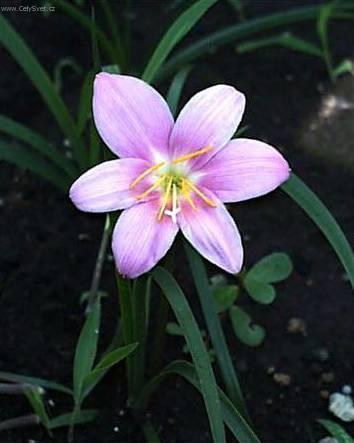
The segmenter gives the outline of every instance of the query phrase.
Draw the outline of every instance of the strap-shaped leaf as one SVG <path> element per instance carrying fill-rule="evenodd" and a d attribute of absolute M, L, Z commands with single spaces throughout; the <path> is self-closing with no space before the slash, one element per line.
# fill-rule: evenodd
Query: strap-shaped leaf
<path fill-rule="evenodd" d="M 68 138 L 72 144 L 76 159 L 81 166 L 85 166 L 85 155 L 83 142 L 80 137 L 74 121 L 61 97 L 58 93 L 52 81 L 24 40 L 4 17 L 0 14 L 0 44 L 3 45 L 21 67 L 38 91 L 52 113 L 63 132 Z"/>
<path fill-rule="evenodd" d="M 354 258 L 353 251 L 341 228 L 335 219 L 326 207 L 314 192 L 298 177 L 293 173 L 290 178 L 286 183 L 282 185 L 282 189 L 299 205 L 320 229 L 336 253 L 346 272 L 354 289 Z"/>
<path fill-rule="evenodd" d="M 247 413 L 242 393 L 229 351 L 226 342 L 217 312 L 216 306 L 212 295 L 210 286 L 205 267 L 202 259 L 199 255 L 186 241 L 184 244 L 188 260 L 192 273 L 208 330 L 221 372 L 227 393 L 239 411 L 247 418 Z"/>
<path fill-rule="evenodd" d="M 142 76 L 143 80 L 149 83 L 152 83 L 159 69 L 163 64 L 170 53 L 179 42 L 191 29 L 207 11 L 218 0 L 199 0 L 181 14 L 167 31 L 160 41 L 157 47 L 153 53 L 146 67 Z"/>
<path fill-rule="evenodd" d="M 29 148 L 14 142 L 10 143 L 0 139 L 0 161 L 4 160 L 19 167 L 30 171 L 49 181 L 63 191 L 67 191 L 71 181 L 66 173 L 58 168 L 53 164 L 47 161 L 36 152 L 35 152 Z"/>
<path fill-rule="evenodd" d="M 100 310 L 101 312 L 100 300 L 98 299 L 93 306 L 84 323 L 76 348 L 74 360 L 73 375 L 73 381 L 74 397 L 76 405 L 80 405 L 82 400 L 84 381 L 91 371 L 96 357 L 100 323 Z"/>
<path fill-rule="evenodd" d="M 74 178 L 76 177 L 78 173 L 77 169 L 69 159 L 65 158 L 64 153 L 59 152 L 55 147 L 40 134 L 32 129 L 3 115 L 0 115 L 0 131 L 15 138 L 24 142 L 32 148 L 50 160 L 61 169 L 66 172 L 69 177 Z"/>
<path fill-rule="evenodd" d="M 221 411 L 220 401 L 215 378 L 211 365 L 208 353 L 202 338 L 200 331 L 184 294 L 175 280 L 170 273 L 161 267 L 157 267 L 152 275 L 157 284 L 160 286 L 168 301 L 172 309 L 183 332 L 197 372 L 201 390 L 208 416 L 214 443 L 221 443 L 225 442 L 225 434 Z"/>

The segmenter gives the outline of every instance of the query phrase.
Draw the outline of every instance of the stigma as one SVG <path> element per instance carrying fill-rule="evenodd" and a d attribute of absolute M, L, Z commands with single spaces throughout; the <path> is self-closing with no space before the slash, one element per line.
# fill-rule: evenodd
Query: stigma
<path fill-rule="evenodd" d="M 166 216 L 170 217 L 173 223 L 177 224 L 177 215 L 181 212 L 180 201 L 185 200 L 193 210 L 197 210 L 197 205 L 195 199 L 196 196 L 209 206 L 216 207 L 216 203 L 212 200 L 187 177 L 187 174 L 183 175 L 175 170 L 174 165 L 179 164 L 200 156 L 212 150 L 212 146 L 207 147 L 179 157 L 169 162 L 160 162 L 147 169 L 134 180 L 130 185 L 131 189 L 135 188 L 141 181 L 150 175 L 154 174 L 154 183 L 147 189 L 135 197 L 139 201 L 144 199 L 152 193 L 160 190 L 160 195 L 161 201 L 159 210 L 157 216 L 157 220 L 160 221 Z M 163 167 L 166 172 L 159 173 Z"/>

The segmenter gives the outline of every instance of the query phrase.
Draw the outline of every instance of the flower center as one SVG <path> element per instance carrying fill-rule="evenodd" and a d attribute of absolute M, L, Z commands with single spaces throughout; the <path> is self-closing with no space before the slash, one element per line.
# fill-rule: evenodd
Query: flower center
<path fill-rule="evenodd" d="M 173 222 L 177 223 L 177 215 L 181 210 L 178 204 L 180 197 L 184 198 L 195 211 L 197 207 L 193 199 L 192 194 L 196 195 L 207 204 L 212 207 L 216 207 L 216 204 L 209 198 L 185 175 L 177 171 L 174 167 L 175 165 L 200 156 L 208 152 L 213 149 L 210 145 L 208 147 L 201 149 L 177 158 L 168 163 L 166 162 L 160 162 L 147 169 L 141 174 L 131 183 L 130 188 L 132 189 L 145 178 L 151 174 L 156 173 L 156 179 L 150 187 L 135 198 L 140 201 L 156 190 L 160 188 L 162 197 L 161 204 L 157 217 L 160 222 L 164 215 L 170 216 Z M 160 174 L 156 172 L 165 167 L 166 172 Z"/>

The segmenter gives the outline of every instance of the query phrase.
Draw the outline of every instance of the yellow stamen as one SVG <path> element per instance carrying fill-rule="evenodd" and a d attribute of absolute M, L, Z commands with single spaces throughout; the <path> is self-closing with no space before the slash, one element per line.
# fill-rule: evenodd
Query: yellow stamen
<path fill-rule="evenodd" d="M 209 147 L 204 148 L 183 156 L 179 157 L 171 162 L 173 164 L 175 164 L 180 163 L 185 161 L 199 156 L 208 152 L 212 150 L 214 148 L 211 146 L 207 146 Z"/>
<path fill-rule="evenodd" d="M 161 162 L 147 169 L 141 174 L 131 183 L 130 187 L 131 189 L 133 188 L 139 183 L 147 176 L 156 170 L 160 168 L 165 165 L 165 162 Z"/>
<path fill-rule="evenodd" d="M 187 180 L 186 181 L 187 186 L 191 188 L 202 200 L 210 206 L 212 207 L 216 207 L 216 204 L 210 199 L 201 191 L 200 191 L 191 181 Z"/>
<path fill-rule="evenodd" d="M 159 222 L 162 218 L 167 205 L 169 200 L 169 197 L 173 181 L 173 177 L 170 177 L 170 178 L 167 185 L 165 193 L 163 197 L 163 202 L 158 215 L 158 220 Z"/>
<path fill-rule="evenodd" d="M 184 179 L 183 178 L 182 184 L 181 191 L 183 195 L 191 207 L 195 210 L 197 209 L 192 199 L 188 190 L 187 188 L 186 190 L 186 185 L 187 185 Z"/>
<path fill-rule="evenodd" d="M 159 187 L 161 183 L 165 180 L 166 175 L 163 175 L 150 187 L 144 192 L 140 194 L 135 198 L 138 200 L 142 200 L 157 188 Z"/>

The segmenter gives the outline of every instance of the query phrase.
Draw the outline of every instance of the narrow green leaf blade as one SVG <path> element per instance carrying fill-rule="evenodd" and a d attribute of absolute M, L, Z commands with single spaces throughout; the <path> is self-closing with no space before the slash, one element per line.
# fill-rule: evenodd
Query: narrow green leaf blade
<path fill-rule="evenodd" d="M 237 306 L 233 306 L 229 311 L 232 324 L 235 334 L 239 339 L 240 341 L 248 346 L 255 347 L 259 346 L 263 341 L 265 337 L 265 332 L 264 328 L 258 325 L 252 323 L 250 316 L 243 310 Z"/>
<path fill-rule="evenodd" d="M 29 148 L 14 142 L 10 143 L 0 139 L 0 161 L 4 160 L 21 168 L 28 170 L 52 183 L 61 190 L 66 192 L 70 184 L 70 180 L 68 176 L 64 171 L 60 170 L 54 165 L 43 158 L 36 152 L 33 151 Z"/>
<path fill-rule="evenodd" d="M 242 39 L 254 34 L 294 23 L 299 23 L 316 19 L 321 6 L 313 5 L 295 8 L 285 11 L 275 13 L 228 26 L 200 38 L 179 51 L 169 59 L 159 71 L 157 75 L 159 82 L 175 72 L 179 67 L 183 66 L 216 49 L 222 46 Z M 349 7 L 343 3 L 337 6 L 335 12 L 334 17 L 344 16 L 348 18 L 348 14 L 345 14 Z"/>
<path fill-rule="evenodd" d="M 298 177 L 293 173 L 288 181 L 282 185 L 282 189 L 299 205 L 320 229 L 336 253 L 346 272 L 354 289 L 354 256 L 353 251 L 346 237 L 338 223 L 326 207 L 313 191 Z"/>
<path fill-rule="evenodd" d="M 93 306 L 91 311 L 88 315 L 82 328 L 75 352 L 73 372 L 73 380 L 74 396 L 76 404 L 80 404 L 82 397 L 84 381 L 85 379 L 91 371 L 96 356 L 100 322 L 100 302 L 99 298 Z"/>
<path fill-rule="evenodd" d="M 77 413 L 76 413 L 74 419 L 72 413 L 68 413 L 60 415 L 50 420 L 48 426 L 49 429 L 56 429 L 60 427 L 64 427 L 72 425 L 83 424 L 93 421 L 98 415 L 98 410 L 83 410 Z"/>
<path fill-rule="evenodd" d="M 226 391 L 238 410 L 246 417 L 248 417 L 245 404 L 239 383 L 226 342 L 220 321 L 213 298 L 205 267 L 202 259 L 196 251 L 185 242 L 184 244 L 188 260 L 192 273 L 208 330 L 221 372 Z"/>
<path fill-rule="evenodd" d="M 225 442 L 225 434 L 221 412 L 221 406 L 215 378 L 211 365 L 207 351 L 197 324 L 184 294 L 171 274 L 161 267 L 157 267 L 153 273 L 153 278 L 161 288 L 173 310 L 176 317 L 184 333 L 188 348 L 192 356 L 200 383 L 202 393 L 206 407 L 214 443 L 221 443 Z"/>
<path fill-rule="evenodd" d="M 50 420 L 45 407 L 41 393 L 40 393 L 38 388 L 29 387 L 25 390 L 25 394 L 35 413 L 40 419 L 44 427 L 48 428 Z"/>
<path fill-rule="evenodd" d="M 22 38 L 5 18 L 4 16 L 0 15 L 0 44 L 3 45 L 21 67 L 38 91 L 52 113 L 61 129 L 71 142 L 78 162 L 83 165 L 85 161 L 85 155 L 83 143 L 79 135 L 74 121 L 61 97 L 58 93 L 53 83 L 47 73 L 40 64 L 26 43 Z"/>
<path fill-rule="evenodd" d="M 104 376 L 111 367 L 117 364 L 124 359 L 134 351 L 137 347 L 139 343 L 134 343 L 129 345 L 121 347 L 115 350 L 110 352 L 104 356 L 94 369 L 86 376 L 83 382 L 82 393 L 82 399 L 84 399 L 94 388 Z"/>
<path fill-rule="evenodd" d="M 305 40 L 301 39 L 290 33 L 286 32 L 275 36 L 244 42 L 237 46 L 237 51 L 242 54 L 256 50 L 272 46 L 279 46 L 299 52 L 322 58 L 322 51 L 317 47 L 311 43 Z"/>
<path fill-rule="evenodd" d="M 166 100 L 170 108 L 172 115 L 176 116 L 177 111 L 179 102 L 183 87 L 190 72 L 192 68 L 191 66 L 186 66 L 179 71 L 175 76 L 172 81 L 168 91 Z"/>
<path fill-rule="evenodd" d="M 173 49 L 179 42 L 191 29 L 207 11 L 218 0 L 199 0 L 181 14 L 164 35 L 161 40 L 150 59 L 146 67 L 142 76 L 142 79 L 149 83 L 153 81 L 159 69 Z"/>
<path fill-rule="evenodd" d="M 77 170 L 71 161 L 65 158 L 64 154 L 60 152 L 48 141 L 38 133 L 32 129 L 3 115 L 0 115 L 0 131 L 6 134 L 24 142 L 38 152 L 52 161 L 57 166 L 67 173 L 68 177 L 75 178 L 78 174 Z"/>
<path fill-rule="evenodd" d="M 321 419 L 317 421 L 334 437 L 334 438 L 338 440 L 338 443 L 353 443 L 354 441 L 350 436 L 344 429 L 344 428 L 335 422 L 330 420 Z"/>
<path fill-rule="evenodd" d="M 31 385 L 44 388 L 45 389 L 53 390 L 65 393 L 65 394 L 72 395 L 72 390 L 61 384 L 48 380 L 40 378 L 15 374 L 7 372 L 0 372 L 0 380 L 3 380 L 18 383 L 22 383 Z"/>

